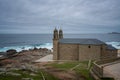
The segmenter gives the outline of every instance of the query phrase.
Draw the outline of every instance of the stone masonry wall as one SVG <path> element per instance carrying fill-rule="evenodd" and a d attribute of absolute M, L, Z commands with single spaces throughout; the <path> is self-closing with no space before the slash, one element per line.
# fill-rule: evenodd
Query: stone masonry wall
<path fill-rule="evenodd" d="M 105 59 L 108 59 L 117 58 L 117 50 L 112 50 L 106 49 L 106 53 L 104 55 Z"/>
<path fill-rule="evenodd" d="M 79 45 L 79 61 L 86 61 L 91 59 L 92 60 L 99 60 L 101 55 L 101 46 L 99 45 Z"/>
<path fill-rule="evenodd" d="M 117 56 L 117 50 L 113 51 L 106 49 L 107 48 L 106 45 L 87 45 L 73 44 L 63 44 L 56 41 L 54 41 L 53 44 L 53 59 L 56 60 L 73 60 L 86 61 L 91 59 L 92 60 L 108 59 L 116 58 Z"/>
<path fill-rule="evenodd" d="M 59 60 L 78 60 L 78 50 L 79 52 L 78 47 L 80 47 L 76 44 L 59 44 L 59 54 L 58 52 L 59 56 Z"/>
<path fill-rule="evenodd" d="M 58 60 L 58 40 L 53 40 L 53 60 Z"/>
<path fill-rule="evenodd" d="M 107 45 L 102 45 L 102 49 L 101 58 L 102 60 L 106 59 L 110 59 L 117 58 L 117 50 L 113 50 L 107 49 Z"/>

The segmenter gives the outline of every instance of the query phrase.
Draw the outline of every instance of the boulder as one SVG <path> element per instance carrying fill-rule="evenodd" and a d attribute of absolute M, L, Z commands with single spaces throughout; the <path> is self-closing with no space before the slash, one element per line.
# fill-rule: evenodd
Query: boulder
<path fill-rule="evenodd" d="M 34 50 L 38 50 L 38 48 L 34 47 L 33 51 Z"/>
<path fill-rule="evenodd" d="M 7 56 L 10 56 L 15 54 L 16 52 L 17 54 L 17 51 L 13 49 L 8 50 L 6 52 Z"/>

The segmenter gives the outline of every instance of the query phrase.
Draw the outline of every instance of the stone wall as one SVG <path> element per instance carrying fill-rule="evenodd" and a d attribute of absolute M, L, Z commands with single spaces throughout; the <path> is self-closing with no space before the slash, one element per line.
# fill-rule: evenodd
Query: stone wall
<path fill-rule="evenodd" d="M 110 59 L 117 58 L 117 50 L 108 49 L 107 46 L 108 45 L 102 45 L 101 54 L 101 58 L 102 60 L 106 59 Z"/>
<path fill-rule="evenodd" d="M 99 60 L 101 55 L 101 48 L 100 47 L 102 46 L 98 45 L 79 45 L 79 61 L 85 61 L 90 59 L 95 60 Z"/>
<path fill-rule="evenodd" d="M 118 53 L 120 54 L 120 49 L 118 49 Z"/>
<path fill-rule="evenodd" d="M 59 44 L 59 54 L 58 52 L 59 56 L 59 60 L 78 60 L 78 54 L 79 48 L 77 47 L 80 47 L 76 44 Z"/>
<path fill-rule="evenodd" d="M 108 63 L 114 62 L 120 60 L 120 57 L 116 57 L 118 58 L 109 59 L 97 61 L 95 63 L 99 65 Z M 113 64 L 114 64 L 115 63 L 113 63 Z"/>
<path fill-rule="evenodd" d="M 103 56 L 108 59 L 117 58 L 117 50 L 111 50 L 107 49 L 106 52 L 107 53 Z"/>
<path fill-rule="evenodd" d="M 53 40 L 53 60 L 58 60 L 58 40 Z"/>
<path fill-rule="evenodd" d="M 105 56 L 107 52 L 106 49 L 107 49 L 107 45 L 103 44 L 105 45 L 101 45 L 101 59 L 105 59 L 106 57 Z"/>
<path fill-rule="evenodd" d="M 98 60 L 102 59 L 100 60 L 109 59 L 116 58 L 117 56 L 117 50 L 111 50 L 107 49 L 107 45 L 87 45 L 73 44 L 63 44 L 58 42 L 58 40 L 53 40 L 53 59 L 56 60 L 73 60 L 86 61 L 91 59 L 92 60 Z"/>
<path fill-rule="evenodd" d="M 120 49 L 117 50 L 118 56 L 120 56 Z"/>

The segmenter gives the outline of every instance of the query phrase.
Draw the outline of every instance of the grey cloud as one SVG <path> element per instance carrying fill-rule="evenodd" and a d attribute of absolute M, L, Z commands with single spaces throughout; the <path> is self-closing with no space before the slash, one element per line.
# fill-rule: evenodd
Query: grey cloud
<path fill-rule="evenodd" d="M 93 32 L 92 28 L 97 31 L 102 32 L 110 32 L 111 30 L 118 31 L 120 24 L 120 5 L 119 7 L 120 1 L 118 0 L 58 0 L 34 0 L 0 0 L 0 33 L 7 32 L 5 31 L 14 32 L 20 32 L 20 30 L 27 33 L 48 33 L 56 26 L 60 26 L 64 29 L 68 31 L 65 32 L 70 33 L 72 30 L 74 34 L 75 33 L 77 32 L 80 33 L 87 33 Z M 26 28 L 29 31 L 25 31 Z M 44 30 L 43 32 L 40 30 Z"/>

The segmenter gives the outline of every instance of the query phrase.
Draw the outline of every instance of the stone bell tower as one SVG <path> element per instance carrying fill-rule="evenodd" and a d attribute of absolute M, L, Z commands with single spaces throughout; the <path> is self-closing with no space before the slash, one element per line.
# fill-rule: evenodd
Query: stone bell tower
<path fill-rule="evenodd" d="M 59 31 L 59 39 L 63 39 L 63 32 L 61 28 Z"/>
<path fill-rule="evenodd" d="M 59 36 L 58 31 L 55 27 L 53 37 L 53 60 L 58 60 L 58 45 L 59 38 L 58 34 Z"/>

